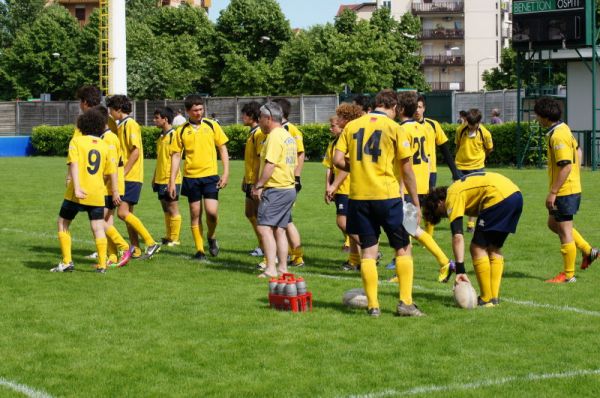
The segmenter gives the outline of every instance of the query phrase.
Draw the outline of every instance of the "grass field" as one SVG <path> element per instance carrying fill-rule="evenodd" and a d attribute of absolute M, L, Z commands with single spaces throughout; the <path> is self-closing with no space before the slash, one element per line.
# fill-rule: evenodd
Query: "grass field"
<path fill-rule="evenodd" d="M 255 259 L 247 254 L 257 244 L 243 213 L 244 196 L 239 188 L 243 163 L 233 161 L 230 185 L 221 194 L 218 236 L 222 250 L 219 257 L 202 264 L 188 260 L 193 251 L 186 201 L 182 202 L 184 220 L 181 247 L 167 248 L 150 261 L 130 263 L 127 267 L 101 275 L 95 274 L 84 256 L 94 250 L 86 215 L 79 215 L 72 227 L 75 273 L 58 275 L 47 271 L 60 260 L 55 218 L 62 200 L 65 169 L 63 158 L 0 159 L 3 183 L 0 255 L 3 261 L 0 289 L 0 397 L 33 396 L 121 397 L 204 396 L 266 397 L 309 396 L 339 397 L 436 396 L 480 397 L 509 396 L 552 397 L 600 395 L 600 263 L 579 274 L 576 284 L 555 286 L 542 283 L 561 269 L 558 239 L 547 230 L 544 201 L 547 190 L 545 171 L 500 169 L 524 191 L 525 207 L 517 235 L 509 237 L 505 247 L 506 265 L 500 307 L 469 311 L 454 307 L 450 286 L 436 283 L 436 262 L 422 247 L 415 247 L 415 300 L 428 317 L 417 319 L 394 318 L 398 287 L 384 281 L 393 273 L 380 267 L 382 317 L 373 320 L 359 310 L 348 310 L 340 304 L 343 291 L 360 286 L 360 275 L 339 270 L 345 256 L 340 250 L 342 240 L 335 224 L 334 208 L 322 203 L 324 169 L 317 163 L 306 164 L 302 190 L 294 214 L 305 248 L 307 266 L 301 270 L 315 299 L 314 312 L 297 314 L 273 311 L 267 307 L 267 282 L 255 278 Z M 600 245 L 598 173 L 583 172 L 584 199 L 575 223 L 589 242 Z M 158 202 L 147 183 L 137 213 L 157 239 L 163 235 L 164 223 Z M 434 235 L 447 254 L 451 254 L 448 224 L 443 222 Z M 148 182 L 155 163 L 148 160 L 145 167 Z M 391 249 L 384 246 L 384 264 L 391 259 Z M 448 181 L 447 169 L 442 169 L 438 181 Z M 470 260 L 466 267 L 475 281 Z"/>

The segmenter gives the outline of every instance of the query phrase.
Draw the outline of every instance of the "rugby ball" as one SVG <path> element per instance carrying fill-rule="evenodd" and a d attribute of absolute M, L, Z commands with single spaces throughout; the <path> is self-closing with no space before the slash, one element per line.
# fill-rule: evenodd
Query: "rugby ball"
<path fill-rule="evenodd" d="M 342 301 L 344 305 L 353 308 L 368 308 L 368 301 L 364 289 L 360 288 L 356 288 L 345 292 L 343 296 Z"/>
<path fill-rule="evenodd" d="M 454 286 L 453 293 L 456 304 L 460 307 L 464 309 L 472 309 L 477 307 L 477 294 L 475 290 L 472 285 L 468 282 L 462 281 L 458 281 Z"/>

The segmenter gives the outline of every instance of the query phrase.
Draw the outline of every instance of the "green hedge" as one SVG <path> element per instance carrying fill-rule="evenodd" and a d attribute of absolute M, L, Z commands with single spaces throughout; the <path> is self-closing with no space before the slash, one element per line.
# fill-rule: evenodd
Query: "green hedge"
<path fill-rule="evenodd" d="M 55 127 L 43 125 L 33 128 L 31 140 L 36 155 L 49 156 L 66 156 L 68 144 L 75 126 L 69 125 Z M 485 126 L 491 131 L 494 143 L 494 150 L 486 162 L 489 165 L 514 165 L 517 161 L 516 128 L 517 124 L 512 122 L 502 124 Z M 300 127 L 304 135 L 305 152 L 308 159 L 314 161 L 320 161 L 331 138 L 329 130 L 329 124 L 307 124 Z M 231 159 L 242 159 L 248 128 L 241 125 L 232 125 L 224 127 L 225 134 L 229 137 L 228 149 Z M 155 142 L 160 132 L 157 127 L 142 127 L 145 158 L 152 158 L 156 157 L 155 148 Z M 452 154 L 454 150 L 454 138 L 457 124 L 442 124 L 443 129 L 448 137 Z M 529 125 L 523 122 L 521 132 L 521 146 L 525 145 L 529 132 Z M 525 160 L 526 165 L 535 163 L 538 151 L 529 151 Z M 536 147 L 539 137 L 535 137 L 530 147 Z M 437 157 L 441 159 L 441 154 Z"/>

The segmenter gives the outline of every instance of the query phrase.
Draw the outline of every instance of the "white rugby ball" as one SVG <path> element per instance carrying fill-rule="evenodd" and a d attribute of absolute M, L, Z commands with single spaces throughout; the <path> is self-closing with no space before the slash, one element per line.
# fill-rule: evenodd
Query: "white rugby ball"
<path fill-rule="evenodd" d="M 455 301 L 460 308 L 467 309 L 472 309 L 477 307 L 477 294 L 475 290 L 471 284 L 467 282 L 463 281 L 459 281 L 454 285 L 453 292 Z"/>
<path fill-rule="evenodd" d="M 368 308 L 368 301 L 364 289 L 360 288 L 356 288 L 345 292 L 343 296 L 342 301 L 344 305 L 353 308 Z"/>

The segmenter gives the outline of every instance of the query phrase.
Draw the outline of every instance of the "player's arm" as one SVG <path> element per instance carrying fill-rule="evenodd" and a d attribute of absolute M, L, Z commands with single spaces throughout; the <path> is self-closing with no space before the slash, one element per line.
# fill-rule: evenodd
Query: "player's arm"
<path fill-rule="evenodd" d="M 87 193 L 81 188 L 79 178 L 79 170 L 77 162 L 70 162 L 69 165 L 69 173 L 71 180 L 73 184 L 74 192 L 75 196 L 79 199 L 86 199 Z"/>
<path fill-rule="evenodd" d="M 173 152 L 171 156 L 171 168 L 168 187 L 169 194 L 172 199 L 175 199 L 176 195 L 177 195 L 176 190 L 176 180 L 177 174 L 179 170 L 181 159 L 181 152 Z"/>
<path fill-rule="evenodd" d="M 347 158 L 345 157 L 345 153 L 336 148 L 334 155 L 333 162 L 334 166 L 341 170 L 346 172 L 350 172 L 350 165 Z"/>
<path fill-rule="evenodd" d="M 455 161 L 453 156 L 451 155 L 447 141 L 446 142 L 438 146 L 440 149 L 444 160 L 448 166 L 450 170 L 452 175 L 452 179 L 455 181 L 462 177 L 462 173 L 457 169 Z"/>
<path fill-rule="evenodd" d="M 410 157 L 407 157 L 400 160 L 400 166 L 402 174 L 403 180 L 402 182 L 407 191 L 411 198 L 413 204 L 419 209 L 417 221 L 417 224 L 419 224 L 421 219 L 420 206 L 416 182 L 416 178 L 413 170 Z"/>
<path fill-rule="evenodd" d="M 112 199 L 113 203 L 115 206 L 119 206 L 121 202 L 120 194 L 118 188 L 118 172 L 115 170 L 116 171 L 110 174 L 109 173 L 110 182 L 111 180 L 112 195 Z"/>
<path fill-rule="evenodd" d="M 452 247 L 455 260 L 456 268 L 456 281 L 465 281 L 470 282 L 466 275 L 466 271 L 464 263 L 464 244 L 463 221 L 463 217 L 457 217 L 450 224 L 452 236 Z"/>
<path fill-rule="evenodd" d="M 563 160 L 556 163 L 559 169 L 557 174 L 551 186 L 550 191 L 547 196 L 546 201 L 546 207 L 550 210 L 554 209 L 554 206 L 557 194 L 564 183 L 567 179 L 571 171 L 572 167 L 572 163 L 568 160 Z"/>
<path fill-rule="evenodd" d="M 275 164 L 265 160 L 265 162 L 261 176 L 252 189 L 252 195 L 255 199 L 260 200 L 264 189 L 264 184 L 269 180 L 273 173 L 275 169 Z"/>
<path fill-rule="evenodd" d="M 223 173 L 218 182 L 217 185 L 218 188 L 221 189 L 225 188 L 228 182 L 229 174 L 229 157 L 227 148 L 225 144 L 217 146 L 220 156 L 223 168 Z"/>
<path fill-rule="evenodd" d="M 330 189 L 332 184 L 330 183 L 331 181 L 332 172 L 331 168 L 326 168 L 325 183 L 325 196 L 324 194 L 325 203 L 328 204 L 330 203 L 329 195 Z"/>
<path fill-rule="evenodd" d="M 348 176 L 350 174 L 347 172 L 342 170 L 338 170 L 338 172 L 332 184 L 330 184 L 328 193 L 329 201 L 333 200 L 333 198 L 340 186 Z"/>
<path fill-rule="evenodd" d="M 127 162 L 124 167 L 124 174 L 127 175 L 135 163 L 139 158 L 140 154 L 140 151 L 138 147 L 134 147 L 132 151 L 131 151 L 128 159 Z"/>
<path fill-rule="evenodd" d="M 305 159 L 305 152 L 299 152 L 297 158 L 297 164 L 294 172 L 295 176 L 295 187 L 297 192 L 299 192 L 300 191 L 302 187 L 301 182 L 301 174 L 303 167 Z"/>

